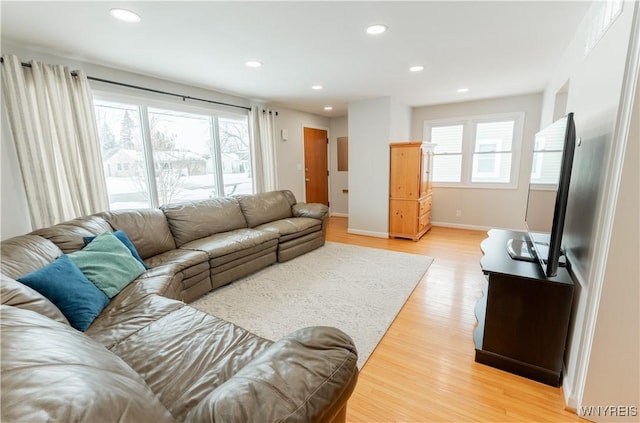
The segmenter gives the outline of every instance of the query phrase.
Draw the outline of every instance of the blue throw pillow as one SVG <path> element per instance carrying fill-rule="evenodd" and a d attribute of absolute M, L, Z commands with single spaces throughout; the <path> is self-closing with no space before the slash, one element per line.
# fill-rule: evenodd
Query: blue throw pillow
<path fill-rule="evenodd" d="M 137 250 L 126 234 L 123 230 L 118 230 L 112 233 L 119 240 L 128 248 L 134 258 L 140 262 L 147 270 L 148 267 L 137 251 Z M 92 241 L 97 237 L 95 236 L 89 236 L 83 238 L 85 245 L 89 244 Z"/>
<path fill-rule="evenodd" d="M 67 255 L 62 255 L 49 265 L 16 279 L 20 282 L 39 292 L 57 306 L 67 319 L 72 327 L 84 332 L 109 302 L 109 298 L 87 278 Z"/>

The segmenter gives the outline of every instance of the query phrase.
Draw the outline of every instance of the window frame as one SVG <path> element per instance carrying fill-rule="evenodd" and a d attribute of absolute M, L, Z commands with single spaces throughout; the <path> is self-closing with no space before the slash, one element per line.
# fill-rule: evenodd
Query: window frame
<path fill-rule="evenodd" d="M 139 110 L 144 158 L 146 162 L 146 182 L 149 193 L 149 207 L 159 207 L 158 189 L 156 181 L 156 172 L 151 142 L 150 129 L 149 109 L 162 109 L 175 112 L 208 116 L 210 122 L 211 138 L 214 144 L 213 148 L 215 156 L 214 167 L 214 180 L 217 198 L 225 197 L 223 182 L 222 154 L 218 129 L 218 122 L 220 117 L 233 119 L 246 118 L 249 129 L 249 137 L 251 137 L 250 120 L 249 111 L 244 112 L 230 111 L 225 106 L 215 107 L 209 107 L 202 105 L 187 104 L 183 102 L 172 101 L 168 99 L 164 100 L 152 97 L 135 95 L 128 93 L 114 92 L 102 89 L 92 88 L 93 104 L 100 101 L 124 104 L 135 107 Z M 253 164 L 254 148 L 253 142 L 249 139 L 249 150 L 251 158 L 251 173 L 254 174 Z M 255 191 L 255 179 L 252 178 L 252 191 Z"/>
<path fill-rule="evenodd" d="M 423 125 L 423 141 L 428 142 L 435 142 L 431 138 L 431 128 L 445 126 L 463 125 L 460 182 L 433 182 L 433 187 L 487 189 L 517 189 L 521 164 L 521 158 L 525 112 L 510 112 L 482 115 L 473 115 L 460 117 L 424 120 Z M 511 166 L 509 182 L 472 182 L 473 160 L 475 152 L 477 124 L 482 123 L 500 122 L 514 120 L 514 128 L 511 149 Z M 507 152 L 493 154 L 503 154 Z"/>

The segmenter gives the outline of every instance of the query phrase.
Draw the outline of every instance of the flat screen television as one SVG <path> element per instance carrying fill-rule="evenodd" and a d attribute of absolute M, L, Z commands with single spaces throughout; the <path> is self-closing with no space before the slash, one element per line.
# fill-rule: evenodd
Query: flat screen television
<path fill-rule="evenodd" d="M 555 276 L 563 255 L 562 240 L 576 139 L 573 112 L 553 123 L 536 134 L 534 148 L 531 179 L 530 180 L 525 221 L 527 232 L 525 240 L 510 240 L 507 247 L 510 256 L 515 259 L 539 262 L 545 275 L 549 277 Z"/>

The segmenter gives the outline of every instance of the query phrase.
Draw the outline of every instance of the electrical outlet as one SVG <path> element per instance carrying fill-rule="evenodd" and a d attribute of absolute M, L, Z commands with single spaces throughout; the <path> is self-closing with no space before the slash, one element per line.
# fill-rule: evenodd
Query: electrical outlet
<path fill-rule="evenodd" d="M 457 211 L 456 209 L 455 216 L 458 217 L 462 217 L 462 211 L 458 209 Z"/>

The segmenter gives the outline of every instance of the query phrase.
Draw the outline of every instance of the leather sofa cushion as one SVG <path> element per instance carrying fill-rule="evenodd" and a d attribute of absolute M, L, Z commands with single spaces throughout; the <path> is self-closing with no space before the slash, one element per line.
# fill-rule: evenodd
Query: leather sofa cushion
<path fill-rule="evenodd" d="M 182 246 L 182 248 L 187 249 L 198 250 L 206 252 L 211 259 L 235 253 L 241 251 L 246 250 L 248 254 L 255 252 L 255 249 L 261 246 L 267 248 L 272 245 L 267 242 L 278 239 L 278 234 L 274 232 L 262 231 L 258 231 L 253 229 L 245 228 L 217 234 L 193 241 Z"/>
<path fill-rule="evenodd" d="M 151 323 L 184 306 L 183 302 L 163 297 L 153 293 L 145 287 L 145 283 L 137 283 L 128 286 L 110 302 L 85 333 L 106 347 L 111 348 L 115 345 Z M 145 282 L 152 282 L 148 278 Z"/>
<path fill-rule="evenodd" d="M 226 197 L 208 200 L 187 202 L 167 205 L 161 207 L 166 217 L 177 246 L 180 247 L 189 242 L 214 234 L 247 227 L 247 223 L 242 213 L 237 199 L 232 197 Z"/>
<path fill-rule="evenodd" d="M 262 193 L 251 195 L 243 195 L 237 196 L 242 211 L 249 227 L 252 228 L 267 222 L 292 217 L 291 206 L 285 194 L 281 191 L 273 191 L 271 192 Z"/>
<path fill-rule="evenodd" d="M 262 230 L 280 233 L 281 237 L 289 235 L 300 234 L 300 236 L 314 231 L 315 230 L 321 230 L 322 221 L 312 218 L 302 217 L 292 218 L 278 220 L 260 225 L 255 228 L 257 230 Z"/>
<path fill-rule="evenodd" d="M 49 300 L 40 293 L 29 287 L 2 274 L 0 276 L 0 299 L 3 304 L 20 308 L 34 311 L 54 320 L 69 325 L 68 321 L 61 311 Z"/>
<path fill-rule="evenodd" d="M 302 423 L 331 421 L 339 410 L 331 407 L 337 405 L 341 407 L 354 389 L 357 381 L 357 353 L 351 339 L 338 329 L 327 327 L 309 327 L 294 332 L 279 340 L 195 406 L 185 421 L 194 423 L 219 421 L 243 423 L 274 422 L 298 422 Z M 287 401 L 274 401 L 273 398 L 285 398 Z"/>
<path fill-rule="evenodd" d="M 329 217 L 329 207 L 323 204 L 317 203 L 299 203 L 292 206 L 292 211 L 294 216 L 299 217 L 306 217 L 318 219 L 323 220 Z"/>
<path fill-rule="evenodd" d="M 151 275 L 168 274 L 173 274 L 204 263 L 208 263 L 209 256 L 205 253 L 206 252 L 180 248 L 182 249 L 174 249 L 154 256 L 146 260 L 146 263 L 149 268 L 147 273 Z"/>
<path fill-rule="evenodd" d="M 43 267 L 52 262 L 58 257 L 62 255 L 62 251 L 52 242 L 39 236 L 31 235 L 24 235 L 5 240 L 0 243 L 0 255 L 2 259 L 0 262 L 2 273 L 14 279 Z"/>
<path fill-rule="evenodd" d="M 113 347 L 112 351 L 125 361 L 144 378 L 147 384 L 178 421 L 182 421 L 188 412 L 205 397 L 251 361 L 255 357 L 267 349 L 272 342 L 252 334 L 238 326 L 202 312 L 188 306 L 184 306 L 152 322 Z M 278 396 L 277 402 L 284 400 Z"/>
<path fill-rule="evenodd" d="M 78 218 L 46 228 L 35 230 L 32 234 L 41 236 L 50 240 L 54 243 L 65 253 L 70 253 L 82 249 L 85 245 L 84 237 L 95 236 L 107 231 L 112 231 L 111 225 L 102 217 L 95 215 Z"/>
<path fill-rule="evenodd" d="M 90 422 L 113 421 L 150 422 L 159 423 L 175 421 L 138 374 L 121 359 L 87 336 L 67 326 L 34 312 L 2 304 L 0 308 L 1 341 L 2 345 L 2 394 L 1 421 L 20 422 L 83 421 Z"/>
<path fill-rule="evenodd" d="M 142 258 L 146 259 L 162 253 L 176 248 L 167 220 L 162 210 L 153 208 L 143 209 L 119 210 L 106 212 L 102 214 L 105 220 L 112 226 L 114 230 L 123 230 L 129 238 Z"/>

